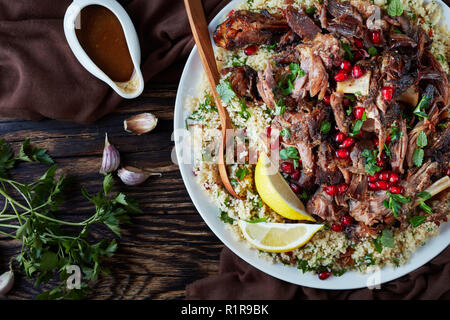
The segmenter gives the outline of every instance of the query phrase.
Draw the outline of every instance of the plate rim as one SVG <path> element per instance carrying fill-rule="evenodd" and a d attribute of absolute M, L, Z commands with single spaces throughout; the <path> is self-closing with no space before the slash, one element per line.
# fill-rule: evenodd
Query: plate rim
<path fill-rule="evenodd" d="M 332 290 L 343 290 L 356 289 L 368 287 L 368 281 L 374 277 L 375 273 L 359 273 L 355 271 L 350 271 L 340 277 L 334 277 L 323 281 L 318 279 L 316 275 L 309 273 L 303 273 L 294 266 L 286 266 L 279 263 L 273 263 L 257 255 L 255 250 L 251 249 L 233 236 L 231 231 L 226 228 L 225 223 L 219 220 L 218 214 L 212 214 L 205 211 L 207 206 L 214 206 L 217 212 L 219 208 L 215 207 L 208 198 L 204 197 L 205 193 L 193 178 L 192 171 L 186 164 L 180 164 L 182 157 L 178 140 L 175 138 L 175 148 L 176 160 L 179 167 L 183 182 L 196 209 L 213 234 L 231 251 L 246 262 L 261 271 L 281 280 L 298 285 L 319 289 Z M 426 244 L 414 252 L 406 265 L 395 268 L 388 266 L 381 268 L 378 282 L 375 278 L 370 285 L 375 287 L 382 284 L 399 278 L 423 266 L 446 249 L 450 242 L 450 223 L 440 226 L 440 234 L 427 240 Z M 185 85 L 189 76 L 189 69 L 194 62 L 199 62 L 198 48 L 194 45 L 184 66 L 177 91 L 174 112 L 174 130 L 185 128 L 184 115 L 185 111 L 183 106 L 187 95 L 181 93 L 197 85 L 198 81 L 190 85 Z M 232 0 L 213 18 L 209 25 L 210 34 L 219 22 L 226 17 L 226 13 L 245 0 Z M 442 7 L 446 22 L 450 19 L 450 9 L 440 0 L 436 2 Z M 421 261 L 416 261 L 418 252 L 420 252 Z M 217 227 L 217 220 L 222 226 Z M 291 275 L 294 268 L 295 274 Z M 448 239 L 446 244 L 444 238 Z"/>

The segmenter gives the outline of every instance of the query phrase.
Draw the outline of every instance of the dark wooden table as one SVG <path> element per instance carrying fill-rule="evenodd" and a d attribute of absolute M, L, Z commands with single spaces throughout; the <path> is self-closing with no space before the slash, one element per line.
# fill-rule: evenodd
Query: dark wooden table
<path fill-rule="evenodd" d="M 142 186 L 126 187 L 117 180 L 117 188 L 140 201 L 144 214 L 132 217 L 133 224 L 124 226 L 117 253 L 108 263 L 113 274 L 103 277 L 95 284 L 91 295 L 91 299 L 182 299 L 185 295 L 185 286 L 193 281 L 218 273 L 219 254 L 223 245 L 205 224 L 193 205 L 184 185 L 177 165 L 172 162 L 171 157 L 175 146 L 171 138 L 173 127 L 173 114 L 177 84 L 150 84 L 138 99 L 123 102 L 117 111 L 92 124 L 86 125 L 50 120 L 35 122 L 29 121 L 0 119 L 0 137 L 13 145 L 16 151 L 23 140 L 29 136 L 34 145 L 47 149 L 62 170 L 73 178 L 77 184 L 86 186 L 88 191 L 94 193 L 102 188 L 103 176 L 98 173 L 101 163 L 105 131 L 111 143 L 119 149 L 123 164 L 150 168 L 162 173 L 162 177 L 151 177 Z M 123 120 L 139 112 L 150 112 L 156 115 L 159 121 L 156 129 L 149 134 L 138 136 L 126 133 L 123 128 Z M 7 298 L 14 299 L 29 299 L 38 294 L 42 288 L 34 288 L 33 283 L 17 272 L 15 286 Z M 63 209 L 73 214 L 88 215 L 93 213 L 94 208 L 76 189 Z M 9 259 L 20 250 L 20 243 L 0 236 L 0 272 L 6 271 Z M 48 167 L 40 164 L 21 164 L 14 172 L 14 177 L 24 181 L 41 175 Z M 94 230 L 100 236 L 113 236 L 104 229 Z"/>

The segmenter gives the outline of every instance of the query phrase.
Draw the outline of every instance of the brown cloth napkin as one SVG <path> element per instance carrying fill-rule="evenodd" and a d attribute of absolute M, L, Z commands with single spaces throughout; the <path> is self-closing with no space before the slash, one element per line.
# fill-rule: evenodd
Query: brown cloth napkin
<path fill-rule="evenodd" d="M 190 300 L 196 299 L 231 300 L 267 300 L 305 299 L 314 300 L 367 300 L 371 299 L 380 300 L 407 299 L 450 299 L 450 247 L 447 247 L 442 253 L 420 268 L 400 278 L 381 285 L 380 289 L 371 289 L 366 288 L 351 290 L 324 290 L 294 285 L 275 278 L 253 267 L 238 257 L 227 248 L 223 249 L 220 259 L 220 267 L 218 275 L 196 281 L 186 287 L 186 298 Z"/>
<path fill-rule="evenodd" d="M 82 67 L 72 53 L 66 41 L 63 30 L 63 19 L 65 11 L 72 1 L 66 0 L 0 0 L 0 116 L 38 120 L 44 118 L 50 118 L 80 122 L 91 122 L 105 115 L 118 106 L 122 98 L 115 93 L 104 83 L 93 76 Z M 189 25 L 182 0 L 126 0 L 120 2 L 131 17 L 139 37 L 142 57 L 141 68 L 146 81 L 157 75 L 162 79 L 178 80 L 183 64 L 193 45 Z M 207 18 L 212 19 L 229 0 L 203 0 Z"/>

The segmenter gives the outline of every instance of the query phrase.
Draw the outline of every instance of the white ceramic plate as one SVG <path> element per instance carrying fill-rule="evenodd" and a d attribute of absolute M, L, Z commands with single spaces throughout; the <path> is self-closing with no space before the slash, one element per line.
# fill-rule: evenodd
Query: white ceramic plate
<path fill-rule="evenodd" d="M 373 274 L 363 274 L 353 271 L 348 272 L 340 277 L 331 277 L 325 281 L 319 280 L 317 276 L 309 273 L 304 274 L 295 267 L 278 264 L 273 264 L 257 256 L 257 251 L 250 249 L 247 244 L 242 241 L 237 241 L 219 218 L 219 209 L 209 201 L 205 193 L 195 181 L 192 172 L 193 165 L 182 162 L 182 140 L 175 138 L 176 152 L 181 174 L 191 199 L 204 220 L 217 237 L 229 248 L 242 259 L 265 273 L 288 282 L 304 286 L 323 289 L 354 289 L 387 282 L 409 273 L 425 264 L 446 248 L 450 242 L 450 226 L 448 222 L 441 226 L 440 235 L 429 240 L 426 245 L 417 250 L 410 259 L 408 264 L 397 268 L 387 267 Z M 183 107 L 187 96 L 195 96 L 197 84 L 203 69 L 196 47 L 194 47 L 188 59 L 183 72 L 178 89 L 175 106 L 174 123 L 174 130 L 185 130 L 185 119 L 189 115 Z M 219 23 L 225 20 L 226 14 L 238 4 L 241 0 L 236 0 L 227 5 L 210 23 L 209 28 L 211 34 Z M 438 1 L 444 10 L 445 21 L 450 21 L 450 9 L 439 0 Z"/>

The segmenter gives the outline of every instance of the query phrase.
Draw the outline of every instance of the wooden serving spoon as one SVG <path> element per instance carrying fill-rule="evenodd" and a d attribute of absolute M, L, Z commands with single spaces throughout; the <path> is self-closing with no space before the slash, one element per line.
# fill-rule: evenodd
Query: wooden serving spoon
<path fill-rule="evenodd" d="M 221 124 L 221 128 L 222 134 L 219 152 L 219 160 L 218 167 L 220 176 L 223 184 L 230 194 L 239 199 L 243 200 L 244 198 L 239 196 L 234 190 L 230 182 L 226 168 L 224 159 L 225 155 L 226 139 L 226 135 L 227 129 L 233 129 L 233 127 L 227 111 L 223 106 L 219 95 L 216 88 L 220 80 L 220 76 L 218 71 L 209 33 L 207 24 L 202 5 L 201 0 L 184 0 L 185 5 L 191 28 L 198 51 L 210 85 L 211 89 L 218 111 Z"/>

